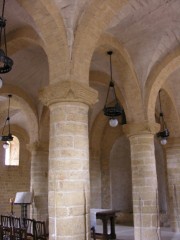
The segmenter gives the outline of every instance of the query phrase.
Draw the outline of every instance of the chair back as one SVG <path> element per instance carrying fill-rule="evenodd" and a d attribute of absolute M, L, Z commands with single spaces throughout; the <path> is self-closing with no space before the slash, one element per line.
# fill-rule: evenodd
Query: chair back
<path fill-rule="evenodd" d="M 46 226 L 44 221 L 35 221 L 35 239 L 38 240 L 45 240 L 47 239 Z"/>
<path fill-rule="evenodd" d="M 1 215 L 1 225 L 5 227 L 11 227 L 12 223 L 11 225 L 11 216 Z"/>
<path fill-rule="evenodd" d="M 21 228 L 21 219 L 18 217 L 13 217 L 12 215 L 11 220 L 11 226 L 14 228 Z"/>
<path fill-rule="evenodd" d="M 23 219 L 23 226 L 26 230 L 27 234 L 27 237 L 33 237 L 31 238 L 35 239 L 34 236 L 35 238 L 34 233 L 34 227 L 35 223 L 34 225 L 35 220 L 34 219 L 24 218 Z"/>

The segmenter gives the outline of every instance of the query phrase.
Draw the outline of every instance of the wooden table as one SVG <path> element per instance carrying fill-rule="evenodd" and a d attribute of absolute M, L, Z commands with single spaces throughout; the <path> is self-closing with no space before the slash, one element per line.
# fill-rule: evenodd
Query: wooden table
<path fill-rule="evenodd" d="M 101 219 L 103 224 L 103 235 L 105 238 L 106 239 L 116 239 L 115 226 L 115 222 L 116 212 L 119 212 L 116 210 L 109 210 L 105 211 L 99 212 L 96 213 L 96 217 L 97 219 Z M 110 222 L 110 234 L 108 234 L 108 222 Z"/>

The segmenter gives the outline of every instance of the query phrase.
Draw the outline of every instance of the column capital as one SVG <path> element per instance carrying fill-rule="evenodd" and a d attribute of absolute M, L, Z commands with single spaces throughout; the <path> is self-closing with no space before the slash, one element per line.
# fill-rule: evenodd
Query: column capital
<path fill-rule="evenodd" d="M 96 103 L 98 98 L 98 92 L 94 89 L 85 84 L 79 82 L 71 81 L 63 81 L 65 82 L 61 82 L 55 83 L 46 87 L 42 90 L 40 91 L 39 96 L 40 99 L 44 105 L 49 106 L 55 103 L 62 102 L 81 102 L 86 104 L 90 106 Z"/>
<path fill-rule="evenodd" d="M 156 133 L 160 130 L 160 126 L 159 124 L 154 122 L 152 123 L 147 122 L 143 122 L 141 123 L 135 123 L 127 124 L 123 125 L 123 132 L 129 137 L 136 135 L 146 134 L 150 134 L 154 135 Z"/>

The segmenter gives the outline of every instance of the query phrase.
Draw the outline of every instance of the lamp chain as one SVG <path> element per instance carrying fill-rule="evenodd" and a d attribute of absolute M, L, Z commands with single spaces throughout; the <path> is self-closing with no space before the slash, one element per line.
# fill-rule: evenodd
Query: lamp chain
<path fill-rule="evenodd" d="M 10 115 L 9 117 L 10 109 L 10 99 L 12 95 L 8 95 L 9 99 L 8 113 L 8 118 L 7 116 L 9 130 L 9 135 L 10 133 Z"/>
<path fill-rule="evenodd" d="M 2 17 L 1 15 L 2 19 L 4 18 L 4 14 L 5 4 L 5 0 L 3 0 L 3 4 L 2 13 Z"/>
<path fill-rule="evenodd" d="M 162 113 L 162 109 L 161 100 L 160 94 L 161 90 L 159 90 L 159 99 L 160 111 L 160 115 Z"/>
<path fill-rule="evenodd" d="M 111 57 L 113 53 L 112 51 L 108 51 L 107 53 L 110 57 L 110 81 L 107 95 L 106 99 L 106 103 L 105 101 L 106 104 L 108 99 L 110 88 L 111 86 L 113 89 L 114 94 L 116 102 L 118 102 L 118 101 L 115 90 L 114 86 L 114 82 L 112 76 L 112 58 Z"/>
<path fill-rule="evenodd" d="M 112 65 L 111 58 L 112 52 L 108 52 L 108 53 L 110 56 L 110 72 L 111 80 L 109 81 L 113 82 L 112 75 Z"/>
<path fill-rule="evenodd" d="M 162 123 L 163 129 L 166 129 L 166 124 L 164 120 L 164 115 L 162 110 L 162 106 L 160 94 L 161 90 L 159 90 L 159 98 L 160 112 L 160 122 Z"/>

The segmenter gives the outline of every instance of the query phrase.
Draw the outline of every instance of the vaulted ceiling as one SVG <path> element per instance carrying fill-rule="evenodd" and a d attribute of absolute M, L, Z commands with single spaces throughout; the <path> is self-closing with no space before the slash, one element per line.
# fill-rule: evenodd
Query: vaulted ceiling
<path fill-rule="evenodd" d="M 180 136 L 179 120 L 180 112 L 180 82 L 179 78 L 180 74 L 179 48 L 180 34 L 180 13 L 179 15 L 180 4 L 179 0 L 107 0 L 6 0 L 5 11 L 5 17 L 7 20 L 7 28 L 6 26 L 8 54 L 13 60 L 14 64 L 11 72 L 1 75 L 4 84 L 0 93 L 3 96 L 0 98 L 1 108 L 1 119 L 3 119 L 6 102 L 5 95 L 9 92 L 13 94 L 18 94 L 27 101 L 32 108 L 32 112 L 39 120 L 42 113 L 42 104 L 38 98 L 39 90 L 49 84 L 49 59 L 47 56 L 48 52 L 43 47 L 45 44 L 45 37 L 56 36 L 57 27 L 59 32 L 66 36 L 63 41 L 67 41 L 69 62 L 73 60 L 73 50 L 76 46 L 75 38 L 78 36 L 86 37 L 89 30 L 90 38 L 97 38 L 96 45 L 94 49 L 89 67 L 89 75 L 91 86 L 98 90 L 100 102 L 95 105 L 91 120 L 92 123 L 100 111 L 102 110 L 106 95 L 107 86 L 109 71 L 109 59 L 106 52 L 111 47 L 114 53 L 113 58 L 113 77 L 119 89 L 119 96 L 122 104 L 130 107 L 129 112 L 140 111 L 135 109 L 133 103 L 137 97 L 141 98 L 142 104 L 144 108 L 148 107 L 148 98 L 154 85 L 156 89 L 154 103 L 156 102 L 157 94 L 160 88 L 164 88 L 163 101 L 164 111 L 168 126 L 173 136 Z M 12 119 L 13 124 L 23 125 L 28 117 L 23 116 L 26 112 L 18 102 L 17 97 L 12 102 L 13 109 L 18 111 L 14 112 Z M 79 30 L 85 20 L 87 19 L 99 16 L 100 21 L 91 23 L 91 29 L 87 29 L 86 35 L 78 35 Z M 56 63 L 58 68 L 65 56 L 57 51 L 57 56 Z M 93 28 L 100 24 L 101 18 L 105 23 L 102 29 L 93 33 Z M 137 88 L 139 96 L 128 93 L 128 83 L 130 88 Z M 29 128 L 24 124 L 23 128 L 29 132 Z M 85 59 L 79 59 L 80 64 Z M 46 35 L 44 33 L 42 29 L 46 29 Z M 43 22 L 43 26 L 37 23 Z M 56 52 L 54 52 L 54 58 L 56 58 Z M 87 41 L 87 46 L 91 43 Z M 156 106 L 158 111 L 158 102 Z M 57 22 L 62 22 L 62 25 Z M 2 0 L 0 3 L 2 7 Z"/>

